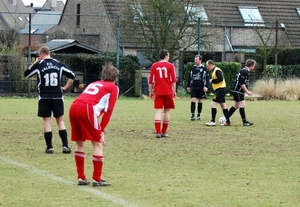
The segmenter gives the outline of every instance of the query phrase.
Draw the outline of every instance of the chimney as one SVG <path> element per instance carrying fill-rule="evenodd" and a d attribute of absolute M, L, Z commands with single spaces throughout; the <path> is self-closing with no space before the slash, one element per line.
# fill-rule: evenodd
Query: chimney
<path fill-rule="evenodd" d="M 51 7 L 57 7 L 57 0 L 51 0 Z"/>

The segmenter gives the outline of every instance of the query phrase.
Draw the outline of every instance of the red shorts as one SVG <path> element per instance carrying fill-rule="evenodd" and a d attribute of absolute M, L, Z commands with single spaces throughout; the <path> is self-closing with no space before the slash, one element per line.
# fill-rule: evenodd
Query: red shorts
<path fill-rule="evenodd" d="M 170 109 L 168 108 L 174 109 L 175 107 L 173 96 L 174 95 L 155 95 L 154 104 L 154 108 L 157 109 Z"/>
<path fill-rule="evenodd" d="M 100 142 L 102 134 L 98 120 L 98 119 L 94 112 L 93 107 L 89 105 L 86 103 L 75 101 L 71 106 L 69 112 L 69 116 L 71 127 L 71 141 L 84 141 L 89 140 L 95 142 Z"/>

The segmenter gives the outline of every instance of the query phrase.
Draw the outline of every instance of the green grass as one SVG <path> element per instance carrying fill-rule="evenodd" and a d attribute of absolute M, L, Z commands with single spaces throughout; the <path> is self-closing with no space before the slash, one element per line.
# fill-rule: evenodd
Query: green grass
<path fill-rule="evenodd" d="M 300 187 L 299 166 L 300 160 L 299 121 L 299 101 L 247 101 L 246 106 L 247 118 L 255 124 L 251 127 L 243 127 L 237 110 L 232 118 L 233 127 L 207 127 L 203 124 L 210 119 L 210 100 L 204 100 L 202 121 L 190 122 L 190 102 L 188 98 L 176 99 L 176 109 L 171 111 L 171 120 L 167 138 L 156 139 L 153 124 L 154 112 L 152 100 L 119 98 L 106 134 L 105 163 L 103 177 L 113 185 L 107 188 L 77 187 L 76 173 L 73 155 L 62 154 L 56 125 L 53 119 L 53 134 L 54 154 L 50 155 L 44 153 L 44 144 L 42 120 L 36 116 L 37 110 L 37 99 L 17 98 L 1 98 L 0 121 L 1 150 L 0 155 L 0 206 L 92 206 L 114 207 L 118 206 L 163 207 L 236 207 L 240 206 L 269 207 L 279 206 L 283 207 L 300 206 Z M 92 147 L 88 142 L 86 148 L 86 174 L 90 180 L 92 171 L 91 157 Z M 66 115 L 73 98 L 67 97 L 65 103 Z M 70 130 L 68 116 L 64 118 L 70 136 Z M 222 116 L 220 108 L 218 108 L 217 118 Z M 232 101 L 227 100 L 227 106 L 231 107 Z M 71 143 L 73 150 L 75 143 Z"/>

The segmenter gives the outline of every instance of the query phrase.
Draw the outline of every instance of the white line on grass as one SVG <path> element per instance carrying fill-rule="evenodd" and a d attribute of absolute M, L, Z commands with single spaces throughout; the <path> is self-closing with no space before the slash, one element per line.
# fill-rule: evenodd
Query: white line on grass
<path fill-rule="evenodd" d="M 69 181 L 64 179 L 64 178 L 56 176 L 52 174 L 42 170 L 40 170 L 32 166 L 26 165 L 7 158 L 0 156 L 0 159 L 5 162 L 9 164 L 12 164 L 19 167 L 35 173 L 41 176 L 47 177 L 51 179 L 62 183 L 70 186 L 74 186 L 74 182 Z M 88 192 L 101 197 L 112 202 L 128 207 L 140 207 L 134 204 L 131 204 L 126 201 L 122 199 L 103 192 L 87 187 L 77 187 L 76 185 L 77 189 L 87 192 Z"/>

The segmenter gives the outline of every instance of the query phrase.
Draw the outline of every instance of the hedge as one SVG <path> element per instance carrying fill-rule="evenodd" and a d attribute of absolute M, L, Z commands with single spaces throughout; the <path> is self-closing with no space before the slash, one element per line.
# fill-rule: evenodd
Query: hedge
<path fill-rule="evenodd" d="M 74 71 L 81 71 L 84 75 L 84 83 L 88 84 L 99 79 L 101 75 L 102 67 L 106 63 L 111 62 L 115 67 L 116 65 L 117 57 L 115 53 L 104 53 L 102 54 L 98 54 L 94 55 L 88 54 L 53 54 L 52 57 L 57 59 L 63 62 L 67 65 Z M 120 95 L 131 96 L 138 96 L 135 93 L 135 87 L 136 82 L 135 77 L 136 70 L 140 70 L 140 65 L 137 57 L 132 55 L 125 56 L 120 56 L 119 63 L 119 74 L 118 83 L 120 90 Z"/>

